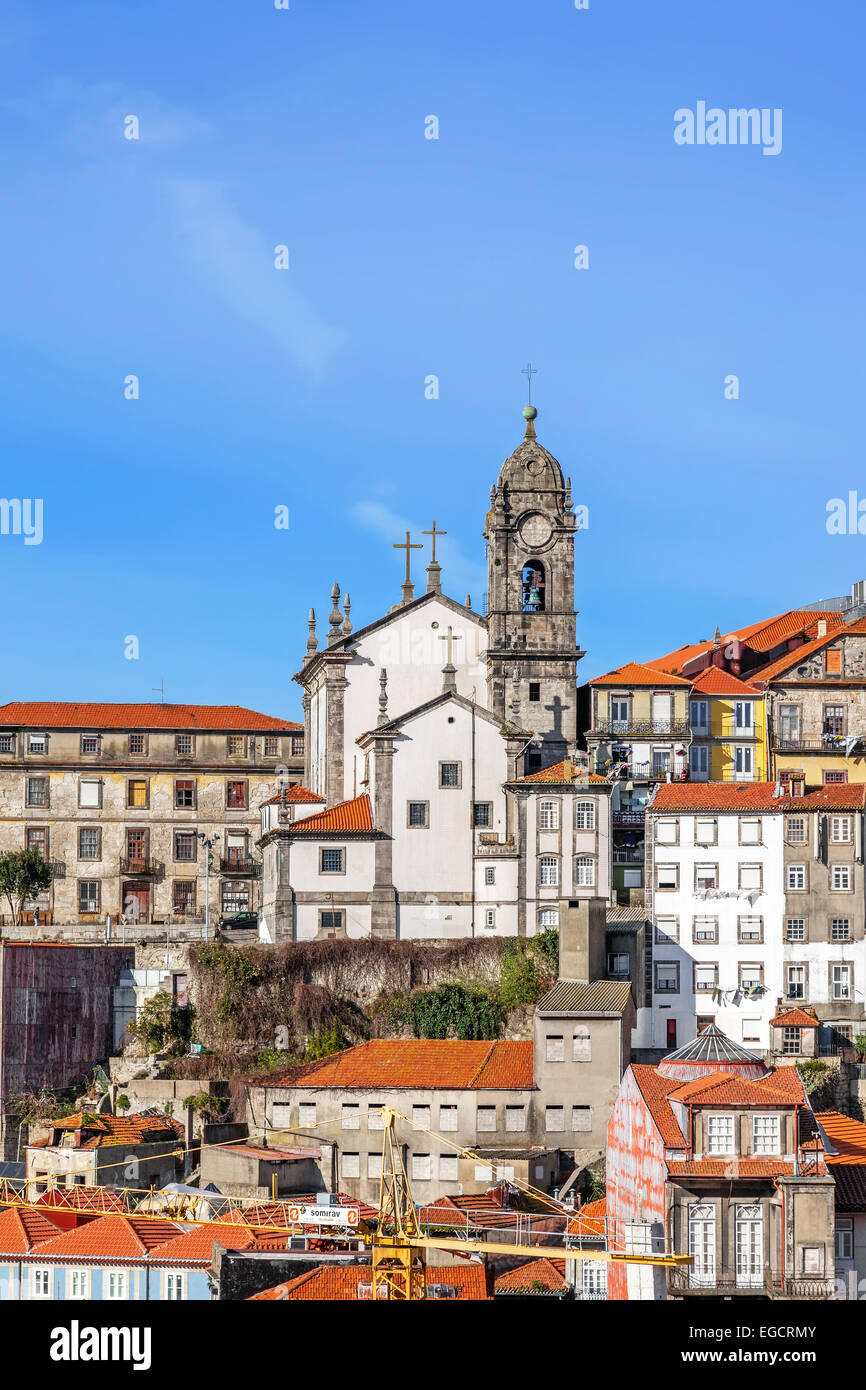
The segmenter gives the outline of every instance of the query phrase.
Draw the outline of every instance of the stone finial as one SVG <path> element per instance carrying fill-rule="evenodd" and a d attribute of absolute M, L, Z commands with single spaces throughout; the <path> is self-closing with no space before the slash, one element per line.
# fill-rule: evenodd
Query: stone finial
<path fill-rule="evenodd" d="M 318 648 L 318 642 L 316 634 L 316 618 L 314 609 L 311 607 L 309 611 L 308 623 L 309 633 L 306 645 L 307 658 L 310 659 L 316 652 Z"/>
<path fill-rule="evenodd" d="M 381 667 L 379 679 L 380 691 L 378 699 L 379 711 L 377 723 L 381 725 L 388 723 L 387 670 Z"/>
<path fill-rule="evenodd" d="M 521 705 L 520 696 L 520 669 L 516 664 L 512 673 L 512 691 L 511 695 L 510 706 L 515 723 L 519 723 L 519 718 Z"/>
<path fill-rule="evenodd" d="M 471 610 L 472 606 L 471 595 L 467 593 L 465 600 L 465 607 Z"/>
<path fill-rule="evenodd" d="M 291 812 L 288 800 L 288 788 L 284 785 L 279 794 L 280 798 L 278 806 L 278 822 L 285 825 L 291 821 Z"/>
<path fill-rule="evenodd" d="M 456 673 L 456 668 L 450 661 L 442 668 L 443 682 L 442 694 L 457 694 Z"/>
<path fill-rule="evenodd" d="M 427 580 L 426 593 L 442 594 L 441 579 L 441 565 L 433 559 L 426 568 Z"/>
<path fill-rule="evenodd" d="M 340 630 L 343 619 L 343 616 L 339 608 L 340 590 L 339 585 L 335 583 L 331 592 L 332 610 L 329 616 L 329 621 L 330 629 L 328 635 L 328 646 L 340 639 Z"/>
<path fill-rule="evenodd" d="M 496 488 L 495 484 L 492 484 L 490 492 L 490 501 L 491 507 L 495 506 L 496 498 Z"/>
<path fill-rule="evenodd" d="M 353 630 L 350 618 L 351 606 L 351 599 L 347 591 L 344 597 L 344 619 L 341 630 L 344 637 L 349 635 Z"/>
<path fill-rule="evenodd" d="M 713 647 L 718 650 L 721 646 L 721 636 L 719 627 L 716 625 L 713 642 Z"/>
<path fill-rule="evenodd" d="M 536 435 L 535 426 L 534 422 L 537 417 L 537 410 L 534 406 L 530 405 L 523 410 L 523 416 L 526 421 L 525 436 L 525 440 L 536 440 Z"/>

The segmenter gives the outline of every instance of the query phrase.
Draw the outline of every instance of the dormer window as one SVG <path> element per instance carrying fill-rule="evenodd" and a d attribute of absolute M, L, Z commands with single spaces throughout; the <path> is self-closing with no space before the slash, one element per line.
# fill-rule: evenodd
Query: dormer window
<path fill-rule="evenodd" d="M 734 1142 L 734 1115 L 711 1115 L 707 1117 L 706 1150 L 707 1154 L 718 1154 L 727 1155 L 735 1153 Z"/>
<path fill-rule="evenodd" d="M 524 566 L 522 574 L 522 611 L 531 613 L 545 611 L 545 591 L 546 587 L 544 567 L 537 561 L 533 560 Z"/>
<path fill-rule="evenodd" d="M 780 1117 L 776 1115 L 754 1115 L 752 1122 L 752 1145 L 753 1153 L 760 1154 L 778 1155 L 781 1151 L 781 1134 Z"/>

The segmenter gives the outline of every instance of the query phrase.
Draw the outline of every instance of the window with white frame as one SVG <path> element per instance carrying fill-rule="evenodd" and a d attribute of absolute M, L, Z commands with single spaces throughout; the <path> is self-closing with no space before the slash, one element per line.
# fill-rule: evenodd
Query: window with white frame
<path fill-rule="evenodd" d="M 30 733 L 28 740 L 28 750 L 30 754 L 44 754 L 47 749 L 47 736 L 43 733 Z"/>
<path fill-rule="evenodd" d="M 583 1300 L 600 1301 L 607 1299 L 607 1262 L 584 1259 L 579 1262 L 581 1269 L 581 1296 Z"/>
<path fill-rule="evenodd" d="M 343 1102 L 341 1106 L 341 1128 L 344 1130 L 355 1130 L 360 1129 L 360 1105 L 357 1103 L 349 1103 Z"/>
<path fill-rule="evenodd" d="M 786 970 L 787 998 L 793 1000 L 803 1000 L 805 996 L 805 967 L 801 965 L 787 965 Z"/>
<path fill-rule="evenodd" d="M 558 1035 L 547 1035 L 545 1041 L 545 1057 L 547 1062 L 564 1062 L 564 1036 L 560 1034 Z"/>
<path fill-rule="evenodd" d="M 564 1130 L 564 1106 L 547 1105 L 545 1109 L 545 1130 L 548 1132 L 560 1132 Z"/>
<path fill-rule="evenodd" d="M 696 963 L 694 969 L 694 988 L 696 992 L 712 992 L 718 987 L 718 963 Z"/>
<path fill-rule="evenodd" d="M 799 816 L 787 816 L 785 824 L 787 841 L 792 844 L 805 844 L 807 840 L 807 823 L 805 817 Z"/>
<path fill-rule="evenodd" d="M 478 1132 L 494 1132 L 496 1129 L 496 1105 L 477 1105 L 476 1124 Z"/>
<path fill-rule="evenodd" d="M 834 1000 L 848 1000 L 852 998 L 851 983 L 851 965 L 846 963 L 839 963 L 831 966 L 831 995 Z"/>
<path fill-rule="evenodd" d="M 851 933 L 850 918 L 844 918 L 836 917 L 831 919 L 830 926 L 830 940 L 838 942 L 850 940 Z"/>
<path fill-rule="evenodd" d="M 559 804 L 557 800 L 543 799 L 539 801 L 538 816 L 539 830 L 559 830 Z"/>
<path fill-rule="evenodd" d="M 739 867 L 739 889 L 744 892 L 752 892 L 761 891 L 763 886 L 762 875 L 762 865 L 741 863 Z"/>
<path fill-rule="evenodd" d="M 697 817 L 695 823 L 695 843 L 700 845 L 709 846 L 717 843 L 717 822 L 715 818 Z"/>
<path fill-rule="evenodd" d="M 67 1298 L 73 1300 L 88 1300 L 90 1296 L 90 1270 L 85 1268 L 73 1268 L 67 1271 Z"/>
<path fill-rule="evenodd" d="M 700 864 L 695 866 L 695 887 L 698 892 L 718 889 L 718 864 Z"/>
<path fill-rule="evenodd" d="M 743 819 L 739 820 L 740 844 L 753 844 L 757 845 L 762 843 L 762 824 L 760 819 L 756 818 Z"/>
<path fill-rule="evenodd" d="M 299 1125 L 302 1127 L 315 1125 L 317 1121 L 316 1106 L 316 1102 L 299 1102 Z"/>
<path fill-rule="evenodd" d="M 374 1101 L 368 1102 L 367 1119 L 367 1125 L 368 1131 L 382 1131 L 384 1127 L 382 1112 L 382 1103 Z"/>
<path fill-rule="evenodd" d="M 185 1273 L 178 1271 L 170 1271 L 165 1273 L 165 1301 L 181 1301 L 185 1299 L 186 1293 L 186 1278 Z"/>
<path fill-rule="evenodd" d="M 123 1270 L 109 1270 L 103 1276 L 103 1285 L 104 1297 L 110 1300 L 124 1300 L 128 1298 L 128 1289 L 127 1272 Z"/>
<path fill-rule="evenodd" d="M 752 731 L 754 722 L 753 717 L 753 701 L 747 700 L 735 702 L 735 731 L 738 733 L 748 733 Z"/>
<path fill-rule="evenodd" d="M 708 778 L 709 770 L 709 749 L 706 745 L 692 744 L 690 751 L 690 772 L 693 780 L 703 780 Z"/>
<path fill-rule="evenodd" d="M 853 1261 L 853 1218 L 844 1218 L 838 1217 L 835 1224 L 835 1257 L 837 1261 Z"/>
<path fill-rule="evenodd" d="M 850 842 L 852 837 L 851 826 L 851 819 L 848 817 L 839 817 L 835 816 L 830 818 L 830 838 L 833 843 L 841 843 Z"/>
<path fill-rule="evenodd" d="M 52 1297 L 51 1278 L 51 1271 L 50 1267 L 33 1266 L 30 1271 L 30 1283 L 31 1299 L 46 1299 Z"/>
<path fill-rule="evenodd" d="M 679 824 L 677 820 L 673 819 L 658 819 L 656 822 L 656 842 L 662 844 L 669 844 L 674 845 L 678 844 L 679 834 Z"/>
<path fill-rule="evenodd" d="M 695 916 L 693 920 L 693 938 L 694 942 L 713 943 L 718 940 L 718 918 L 714 916 Z"/>
<path fill-rule="evenodd" d="M 655 920 L 655 944 L 675 943 L 679 941 L 679 919 L 675 916 L 658 916 Z"/>
<path fill-rule="evenodd" d="M 760 1040 L 761 1019 L 758 1017 L 743 1017 L 742 1022 L 742 1040 L 745 1045 L 754 1044 L 758 1044 Z"/>
<path fill-rule="evenodd" d="M 360 1178 L 360 1154 L 356 1152 L 343 1151 L 341 1158 L 340 1167 L 342 1177 L 348 1179 L 353 1179 Z"/>
<path fill-rule="evenodd" d="M 557 908 L 544 908 L 539 911 L 538 916 L 538 926 L 541 928 L 554 928 L 559 926 L 559 912 Z"/>
<path fill-rule="evenodd" d="M 788 891 L 804 891 L 806 888 L 806 866 L 803 864 L 788 864 L 786 874 L 786 887 Z"/>
<path fill-rule="evenodd" d="M 572 1105 L 572 1132 L 590 1132 L 592 1129 L 592 1108 L 588 1105 Z"/>
<path fill-rule="evenodd" d="M 591 1035 L 589 1029 L 585 1027 L 576 1027 L 573 1034 L 572 1047 L 572 1061 L 577 1062 L 591 1062 Z"/>
<path fill-rule="evenodd" d="M 751 745 L 735 745 L 734 750 L 734 780 L 747 780 L 753 776 L 754 766 L 754 760 L 753 749 Z"/>
<path fill-rule="evenodd" d="M 432 1177 L 432 1161 L 430 1153 L 413 1153 L 411 1163 L 411 1175 L 414 1180 L 419 1181 L 430 1181 Z"/>
<path fill-rule="evenodd" d="M 592 886 L 595 882 L 595 860 L 590 856 L 578 856 L 575 861 L 575 882 L 576 886 Z"/>
<path fill-rule="evenodd" d="M 831 868 L 831 889 L 835 891 L 850 891 L 851 885 L 851 865 L 835 864 Z"/>
<path fill-rule="evenodd" d="M 734 1116 L 729 1114 L 707 1116 L 706 1125 L 706 1154 L 731 1154 L 735 1153 L 734 1142 Z"/>
<path fill-rule="evenodd" d="M 753 993 L 763 987 L 763 966 L 758 963 L 741 963 L 739 974 L 739 988 L 745 993 Z"/>
<path fill-rule="evenodd" d="M 456 1104 L 450 1104 L 439 1106 L 439 1122 L 438 1127 L 441 1132 L 454 1132 L 458 1130 L 458 1108 Z"/>
<path fill-rule="evenodd" d="M 658 891 L 671 890 L 676 890 L 678 887 L 678 865 L 674 864 L 664 864 L 656 863 L 656 888 Z"/>
<path fill-rule="evenodd" d="M 557 886 L 559 882 L 559 863 L 558 858 L 551 856 L 541 856 L 539 862 L 539 881 L 541 886 Z"/>
<path fill-rule="evenodd" d="M 526 1107 L 522 1105 L 506 1105 L 506 1132 L 521 1132 L 525 1131 L 526 1125 Z"/>
<path fill-rule="evenodd" d="M 752 1122 L 752 1146 L 754 1154 L 763 1154 L 776 1155 L 781 1153 L 781 1132 L 780 1117 L 776 1115 L 754 1115 Z"/>
<path fill-rule="evenodd" d="M 742 942 L 761 942 L 763 938 L 763 919 L 759 916 L 739 916 L 738 921 L 738 940 Z"/>
<path fill-rule="evenodd" d="M 457 1182 L 458 1178 L 458 1155 L 454 1154 L 440 1154 L 438 1162 L 439 1172 L 439 1180 L 443 1182 Z"/>
<path fill-rule="evenodd" d="M 654 967 L 655 973 L 655 993 L 674 993 L 679 992 L 679 962 L 656 962 Z"/>
<path fill-rule="evenodd" d="M 789 941 L 805 941 L 805 919 L 800 917 L 790 917 L 786 919 L 786 939 Z"/>
<path fill-rule="evenodd" d="M 101 806 L 102 800 L 102 782 L 100 778 L 83 778 L 79 779 L 79 805 L 83 808 L 97 808 Z"/>
<path fill-rule="evenodd" d="M 709 705 L 707 700 L 703 699 L 692 699 L 689 706 L 690 720 L 691 727 L 693 731 L 706 733 L 709 721 L 708 716 Z"/>
<path fill-rule="evenodd" d="M 579 801 L 575 803 L 574 812 L 574 824 L 576 829 L 581 830 L 593 830 L 595 827 L 595 804 L 591 801 Z"/>
<path fill-rule="evenodd" d="M 431 1108 L 429 1104 L 417 1104 L 412 1106 L 412 1122 L 414 1126 L 429 1129 L 431 1125 Z"/>

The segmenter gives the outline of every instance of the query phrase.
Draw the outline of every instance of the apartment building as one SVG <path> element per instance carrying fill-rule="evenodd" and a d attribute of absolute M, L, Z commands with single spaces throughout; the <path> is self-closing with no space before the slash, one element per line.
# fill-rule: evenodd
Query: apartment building
<path fill-rule="evenodd" d="M 33 847 L 54 865 L 54 881 L 44 899 L 27 905 L 26 922 L 38 905 L 41 923 L 97 923 L 123 915 L 131 923 L 202 918 L 207 882 L 211 915 L 256 909 L 259 866 L 253 855 L 262 804 L 281 785 L 301 781 L 303 764 L 303 727 L 238 706 L 16 702 L 0 707 L 0 851 Z M 214 842 L 208 851 L 201 836 Z"/>

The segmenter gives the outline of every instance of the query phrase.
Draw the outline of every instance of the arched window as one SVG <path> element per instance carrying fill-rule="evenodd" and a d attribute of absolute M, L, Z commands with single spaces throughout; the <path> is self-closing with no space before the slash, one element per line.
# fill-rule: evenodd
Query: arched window
<path fill-rule="evenodd" d="M 539 561 L 532 560 L 524 566 L 522 574 L 522 607 L 524 612 L 539 612 L 545 610 L 545 575 L 544 568 Z"/>

